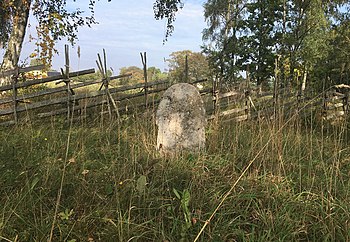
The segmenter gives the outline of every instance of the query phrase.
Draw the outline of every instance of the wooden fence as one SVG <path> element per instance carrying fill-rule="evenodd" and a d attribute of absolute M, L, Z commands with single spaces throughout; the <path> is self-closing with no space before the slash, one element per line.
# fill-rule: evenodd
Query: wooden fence
<path fill-rule="evenodd" d="M 84 118 L 90 113 L 86 110 L 96 107 L 103 107 L 98 109 L 98 114 L 120 117 L 121 113 L 130 112 L 136 109 L 154 108 L 160 100 L 162 92 L 170 86 L 169 80 L 162 80 L 151 82 L 147 81 L 147 66 L 146 53 L 140 53 L 144 70 L 145 82 L 132 85 L 116 86 L 112 81 L 128 77 L 132 74 L 113 76 L 107 76 L 106 54 L 103 50 L 103 57 L 98 55 L 97 65 L 102 77 L 100 81 L 87 81 L 76 83 L 71 78 L 95 73 L 95 69 L 90 69 L 73 72 L 69 72 L 69 62 L 68 47 L 65 47 L 65 70 L 61 69 L 61 74 L 56 76 L 19 82 L 19 75 L 25 72 L 42 69 L 42 65 L 3 72 L 0 72 L 0 76 L 12 76 L 12 84 L 0 87 L 0 91 L 8 93 L 6 97 L 0 99 L 0 124 L 8 125 L 26 121 L 28 117 L 37 119 L 59 115 L 65 115 L 67 120 L 73 117 Z M 348 91 L 350 87 L 345 85 L 339 85 L 329 90 L 316 94 L 301 95 L 288 89 L 274 89 L 274 91 L 260 93 L 248 83 L 244 86 L 234 86 L 224 89 L 219 87 L 219 81 L 198 80 L 190 83 L 194 84 L 203 83 L 205 88 L 200 90 L 204 100 L 209 119 L 219 118 L 232 119 L 239 121 L 264 118 L 269 119 L 274 118 L 278 115 L 293 115 L 297 113 L 305 113 L 305 110 L 317 110 L 325 120 L 335 120 L 348 113 Z M 63 83 L 63 86 L 45 89 L 33 92 L 24 92 L 30 87 L 50 82 Z M 98 90 L 78 91 L 83 87 L 93 86 Z"/>
<path fill-rule="evenodd" d="M 102 76 L 101 80 L 93 81 L 75 82 L 72 78 L 95 73 L 95 68 L 73 72 L 69 72 L 69 59 L 68 48 L 66 45 L 65 52 L 65 70 L 61 69 L 61 74 L 56 76 L 31 80 L 20 82 L 20 75 L 26 72 L 37 70 L 41 70 L 44 66 L 37 66 L 24 68 L 20 68 L 0 73 L 2 77 L 7 76 L 11 76 L 12 83 L 4 86 L 0 86 L 0 90 L 3 94 L 0 100 L 0 125 L 8 125 L 15 124 L 19 122 L 24 122 L 29 118 L 41 118 L 50 117 L 58 115 L 65 115 L 68 121 L 73 115 L 81 117 L 87 114 L 87 110 L 94 107 L 102 106 L 104 107 L 97 112 L 101 114 L 107 114 L 112 117 L 115 113 L 118 117 L 120 113 L 132 110 L 136 108 L 143 108 L 152 107 L 159 102 L 161 93 L 169 87 L 170 82 L 166 80 L 162 80 L 150 82 L 147 81 L 147 72 L 145 71 L 145 82 L 132 85 L 120 86 L 112 81 L 122 78 L 126 78 L 131 76 L 131 74 L 112 76 L 108 76 L 106 54 L 103 50 L 103 58 L 98 54 L 97 66 Z M 47 83 L 64 84 L 63 86 L 39 89 L 35 88 L 33 92 L 26 92 L 30 87 L 42 87 Z M 144 69 L 147 70 L 146 53 L 141 54 Z M 84 87 L 89 87 L 90 91 L 80 91 Z M 205 80 L 199 80 L 192 83 L 194 84 L 207 81 Z"/>
<path fill-rule="evenodd" d="M 213 96 L 214 108 L 214 113 L 208 118 L 212 119 L 218 117 L 227 120 L 231 120 L 242 121 L 250 119 L 274 119 L 280 116 L 286 117 L 297 116 L 312 116 L 316 115 L 326 121 L 335 122 L 342 120 L 347 117 L 349 110 L 349 94 L 350 86 L 342 85 L 338 85 L 330 88 L 319 93 L 309 92 L 305 92 L 302 96 L 299 92 L 284 88 L 269 92 L 258 93 L 257 89 L 251 88 L 244 89 L 234 88 L 228 91 L 216 91 L 216 95 Z"/>

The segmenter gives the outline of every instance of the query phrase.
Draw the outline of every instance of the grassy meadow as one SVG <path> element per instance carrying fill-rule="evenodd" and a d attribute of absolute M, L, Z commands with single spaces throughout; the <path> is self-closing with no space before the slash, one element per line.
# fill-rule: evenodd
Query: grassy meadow
<path fill-rule="evenodd" d="M 277 122 L 269 120 L 241 122 L 218 120 L 210 121 L 206 129 L 207 147 L 201 154 L 186 154 L 173 159 L 160 158 L 155 150 L 156 142 L 156 127 L 152 115 L 140 115 L 117 121 L 97 120 L 89 122 L 67 124 L 58 120 L 23 124 L 17 127 L 0 127 L 0 241 L 161 241 L 165 242 L 182 241 L 350 241 L 350 140 L 347 122 L 332 126 L 322 121 L 310 117 L 303 119 L 294 118 Z"/>

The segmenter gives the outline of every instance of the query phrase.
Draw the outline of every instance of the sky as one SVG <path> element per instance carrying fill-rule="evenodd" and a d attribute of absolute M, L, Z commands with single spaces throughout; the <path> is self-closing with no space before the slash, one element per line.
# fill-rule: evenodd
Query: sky
<path fill-rule="evenodd" d="M 173 34 L 163 46 L 163 41 L 165 33 L 165 20 L 155 20 L 153 10 L 153 0 L 112 0 L 110 3 L 105 0 L 96 1 L 95 12 L 95 17 L 99 24 L 92 27 L 93 28 L 84 27 L 79 30 L 78 35 L 79 39 L 74 47 L 70 47 L 71 70 L 80 70 L 92 68 L 97 69 L 96 63 L 97 53 L 102 54 L 103 49 L 106 49 L 107 59 L 107 65 L 114 70 L 114 74 L 118 74 L 121 67 L 134 66 L 142 66 L 140 52 L 147 52 L 147 65 L 159 67 L 164 72 L 167 68 L 167 63 L 163 61 L 169 58 L 170 53 L 188 49 L 199 53 L 202 42 L 202 31 L 206 26 L 203 15 L 203 4 L 204 0 L 184 0 L 185 6 L 177 15 L 176 20 L 174 24 L 175 30 Z M 28 40 L 29 33 L 35 34 L 35 20 L 31 17 L 21 56 L 22 60 L 29 56 L 35 49 L 34 44 Z M 53 69 L 57 70 L 64 67 L 64 46 L 68 42 L 64 40 L 57 43 L 55 48 L 59 51 L 59 55 L 55 55 L 53 59 Z M 68 1 L 68 7 L 72 9 L 79 8 L 87 12 L 88 0 L 79 0 L 75 2 Z M 77 52 L 78 46 L 80 46 L 81 55 L 78 59 Z"/>

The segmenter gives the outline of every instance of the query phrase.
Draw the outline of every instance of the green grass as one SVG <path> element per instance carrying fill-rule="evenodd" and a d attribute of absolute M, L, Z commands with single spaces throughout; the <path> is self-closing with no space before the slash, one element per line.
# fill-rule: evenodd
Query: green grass
<path fill-rule="evenodd" d="M 268 121 L 238 123 L 223 121 L 209 123 L 207 129 L 207 150 L 199 155 L 187 154 L 172 160 L 160 158 L 156 151 L 156 128 L 152 118 L 138 116 L 121 122 L 104 123 L 100 122 L 68 125 L 57 122 L 23 125 L 18 127 L 4 128 L 0 131 L 0 195 L 0 241 L 47 241 L 51 236 L 53 241 L 193 241 L 220 202 L 223 202 L 200 236 L 200 241 L 350 241 L 350 153 L 347 126 L 322 126 L 321 121 L 309 122 L 295 120 L 277 125 Z M 232 187 L 251 160 L 252 164 L 236 186 Z M 231 188 L 232 192 L 227 198 L 223 197 Z"/>

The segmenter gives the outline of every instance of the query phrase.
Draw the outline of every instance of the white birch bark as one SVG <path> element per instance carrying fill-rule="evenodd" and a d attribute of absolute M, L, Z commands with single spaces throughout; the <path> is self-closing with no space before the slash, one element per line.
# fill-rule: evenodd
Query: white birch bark
<path fill-rule="evenodd" d="M 15 16 L 13 16 L 13 22 L 12 31 L 10 35 L 5 53 L 3 57 L 3 60 L 0 67 L 1 71 L 4 71 L 14 69 L 17 64 L 19 60 L 19 56 L 21 52 L 26 30 L 26 27 L 28 22 L 31 0 L 18 0 L 16 8 L 17 10 Z M 0 78 L 0 86 L 3 85 L 9 84 L 10 80 L 9 76 L 4 78 Z"/>

